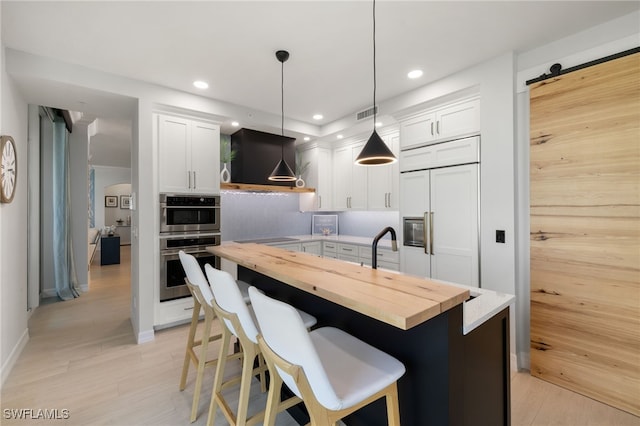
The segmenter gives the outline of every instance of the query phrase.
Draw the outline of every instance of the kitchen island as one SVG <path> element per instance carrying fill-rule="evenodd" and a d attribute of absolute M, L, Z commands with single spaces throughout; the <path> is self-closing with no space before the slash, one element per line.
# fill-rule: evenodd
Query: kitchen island
<path fill-rule="evenodd" d="M 401 418 L 403 425 L 510 425 L 509 370 L 509 325 L 508 304 L 465 332 L 464 321 L 464 303 L 471 298 L 468 289 L 398 273 L 373 269 L 345 262 L 258 244 L 241 244 L 231 243 L 207 248 L 213 253 L 238 265 L 238 278 L 263 290 L 266 294 L 289 303 L 317 317 L 319 326 L 336 326 L 394 356 L 405 364 L 407 372 L 398 382 Z M 347 425 L 386 425 L 384 401 L 377 401 L 344 420 Z"/>

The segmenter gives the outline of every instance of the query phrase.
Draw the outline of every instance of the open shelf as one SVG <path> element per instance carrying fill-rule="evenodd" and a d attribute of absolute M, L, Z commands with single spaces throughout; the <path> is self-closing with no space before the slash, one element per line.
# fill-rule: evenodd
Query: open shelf
<path fill-rule="evenodd" d="M 275 185 L 244 184 L 238 183 L 220 183 L 220 190 L 233 190 L 237 191 L 258 192 L 273 192 L 296 193 L 314 193 L 316 188 L 303 188 Z"/>

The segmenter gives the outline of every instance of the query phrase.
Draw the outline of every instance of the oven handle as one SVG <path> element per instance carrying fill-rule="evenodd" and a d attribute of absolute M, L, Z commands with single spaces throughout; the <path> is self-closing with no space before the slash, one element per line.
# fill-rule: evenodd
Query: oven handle
<path fill-rule="evenodd" d="M 171 250 L 162 250 L 160 254 L 164 257 L 173 256 L 178 256 L 180 250 L 183 250 L 185 253 L 194 255 L 197 254 L 206 253 L 212 255 L 214 255 L 205 249 L 207 248 L 181 248 L 183 249 Z"/>
<path fill-rule="evenodd" d="M 162 209 L 183 209 L 187 208 L 204 209 L 219 209 L 222 207 L 218 205 L 219 206 L 161 206 Z"/>

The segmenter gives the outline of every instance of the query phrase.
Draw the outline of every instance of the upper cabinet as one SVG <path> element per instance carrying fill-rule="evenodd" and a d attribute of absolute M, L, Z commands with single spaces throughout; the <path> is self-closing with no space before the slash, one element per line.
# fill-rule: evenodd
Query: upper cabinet
<path fill-rule="evenodd" d="M 300 211 L 312 211 L 333 210 L 333 175 L 332 152 L 330 148 L 315 146 L 299 152 L 301 156 L 301 164 L 309 163 L 309 167 L 303 177 L 304 178 L 306 187 L 315 188 L 315 193 L 300 194 Z"/>
<path fill-rule="evenodd" d="M 476 98 L 462 101 L 420 112 L 401 119 L 400 149 L 406 149 L 441 141 L 453 139 L 460 137 L 478 134 L 480 130 L 480 100 Z"/>
<path fill-rule="evenodd" d="M 334 176 L 334 209 L 338 210 L 355 209 L 359 209 L 363 210 L 367 208 L 367 167 L 356 165 L 355 161 L 365 143 L 357 143 L 351 145 L 343 146 L 335 149 L 333 154 Z"/>
<path fill-rule="evenodd" d="M 399 203 L 399 160 L 394 163 L 389 165 L 374 166 L 370 167 L 362 166 L 355 166 L 367 168 L 368 177 L 367 194 L 368 209 L 373 210 L 397 210 Z M 384 141 L 397 158 L 399 155 L 399 137 L 397 133 L 389 135 L 381 135 Z"/>
<path fill-rule="evenodd" d="M 220 190 L 219 159 L 220 130 L 218 125 L 202 121 L 166 115 L 158 115 L 159 176 L 159 187 L 161 192 L 217 194 Z"/>

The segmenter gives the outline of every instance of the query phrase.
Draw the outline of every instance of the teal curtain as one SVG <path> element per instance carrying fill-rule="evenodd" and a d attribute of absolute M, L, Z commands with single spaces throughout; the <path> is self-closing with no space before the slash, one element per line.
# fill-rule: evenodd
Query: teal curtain
<path fill-rule="evenodd" d="M 60 118 L 55 120 L 53 124 L 53 250 L 55 283 L 58 296 L 64 300 L 69 300 L 79 296 L 78 283 L 74 260 L 71 234 L 70 213 L 69 145 L 67 132 L 64 121 Z"/>

